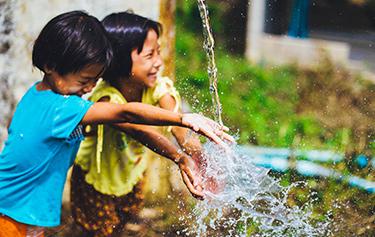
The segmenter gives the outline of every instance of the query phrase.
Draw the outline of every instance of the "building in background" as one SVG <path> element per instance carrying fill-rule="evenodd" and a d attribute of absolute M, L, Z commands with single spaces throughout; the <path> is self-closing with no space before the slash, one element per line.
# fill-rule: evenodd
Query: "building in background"
<path fill-rule="evenodd" d="M 334 62 L 343 64 L 354 70 L 367 71 L 369 76 L 374 78 L 375 68 L 375 1 L 371 0 L 334 0 L 330 1 L 326 0 L 249 0 L 246 48 L 245 56 L 252 61 L 276 64 L 282 64 L 295 63 L 301 66 L 307 66 L 316 65 L 323 54 L 328 55 Z"/>

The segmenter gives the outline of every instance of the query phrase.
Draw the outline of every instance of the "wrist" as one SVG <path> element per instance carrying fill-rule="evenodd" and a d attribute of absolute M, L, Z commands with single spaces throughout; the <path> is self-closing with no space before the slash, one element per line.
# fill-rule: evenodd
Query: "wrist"
<path fill-rule="evenodd" d="M 187 127 L 186 123 L 185 125 L 184 116 L 186 114 L 183 113 L 178 113 L 180 125 L 184 127 Z"/>
<path fill-rule="evenodd" d="M 177 152 L 176 156 L 175 154 L 174 162 L 177 164 L 184 163 L 186 158 L 186 156 L 182 150 L 180 149 L 178 149 Z"/>

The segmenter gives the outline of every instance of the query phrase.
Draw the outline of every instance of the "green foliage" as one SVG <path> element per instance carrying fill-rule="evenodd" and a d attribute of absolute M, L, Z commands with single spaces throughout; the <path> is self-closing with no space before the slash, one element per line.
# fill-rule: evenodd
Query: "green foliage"
<path fill-rule="evenodd" d="M 306 137 L 317 137 L 322 131 L 313 118 L 296 114 L 295 108 L 297 107 L 298 99 L 296 80 L 296 70 L 290 67 L 276 68 L 265 68 L 252 65 L 243 58 L 231 55 L 222 50 L 216 50 L 216 56 L 218 71 L 218 88 L 223 109 L 224 122 L 234 128 L 239 130 L 239 142 L 273 146 L 292 146 L 296 136 Z M 177 43 L 177 61 L 176 65 L 177 85 L 181 93 L 193 107 L 197 111 L 202 111 L 206 114 L 212 114 L 212 101 L 208 90 L 209 84 L 206 69 L 206 57 L 201 46 L 202 37 L 189 31 L 183 31 L 184 27 L 178 24 L 177 31 L 178 38 Z"/>

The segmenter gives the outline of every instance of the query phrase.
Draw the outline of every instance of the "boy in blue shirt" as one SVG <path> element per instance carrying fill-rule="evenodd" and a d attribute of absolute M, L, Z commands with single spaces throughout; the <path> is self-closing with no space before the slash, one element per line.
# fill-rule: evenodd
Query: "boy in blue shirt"
<path fill-rule="evenodd" d="M 104 123 L 136 123 L 154 125 L 169 125 L 189 127 L 219 143 L 223 144 L 221 140 L 217 135 L 227 136 L 216 123 L 202 116 L 194 114 L 178 114 L 141 103 L 129 103 L 125 105 L 114 104 L 103 102 L 94 103 L 80 98 L 84 94 L 90 92 L 105 70 L 111 63 L 112 51 L 101 24 L 96 18 L 80 11 L 74 11 L 59 15 L 51 20 L 43 29 L 35 42 L 32 55 L 33 65 L 40 69 L 44 74 L 43 80 L 34 84 L 26 93 L 18 104 L 8 131 L 9 135 L 0 157 L 0 236 L 26 236 L 28 231 L 37 229 L 41 237 L 44 231 L 35 227 L 46 227 L 59 225 L 63 189 L 67 171 L 73 163 L 80 143 L 83 138 L 82 131 L 82 125 Z M 182 167 L 184 181 L 191 192 L 198 196 L 202 195 L 191 167 L 187 165 Z"/>

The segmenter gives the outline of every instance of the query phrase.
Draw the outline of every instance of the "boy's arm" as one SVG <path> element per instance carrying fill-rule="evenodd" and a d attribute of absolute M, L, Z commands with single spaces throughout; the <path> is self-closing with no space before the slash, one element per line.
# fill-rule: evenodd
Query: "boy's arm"
<path fill-rule="evenodd" d="M 112 124 L 114 128 L 121 130 L 155 152 L 175 162 L 179 166 L 183 180 L 186 185 L 193 196 L 200 199 L 203 199 L 202 188 L 196 184 L 198 184 L 200 179 L 196 176 L 198 172 L 197 171 L 195 165 L 187 155 L 181 151 L 168 139 L 157 131 L 151 127 L 143 125 L 132 124 L 128 123 L 123 123 L 119 124 Z"/>
<path fill-rule="evenodd" d="M 141 103 L 134 102 L 125 104 L 117 104 L 105 102 L 97 102 L 90 107 L 82 119 L 81 124 L 116 123 L 132 123 L 163 126 L 167 125 L 187 127 L 209 138 L 223 147 L 227 149 L 227 145 L 218 136 L 231 137 L 225 133 L 220 125 L 213 121 L 203 116 L 196 114 L 184 114 L 176 113 L 153 106 Z M 229 129 L 225 128 L 223 129 L 227 130 Z"/>
<path fill-rule="evenodd" d="M 173 113 L 153 106 L 141 103 L 134 102 L 125 104 L 118 104 L 106 102 L 97 102 L 92 105 L 88 110 L 80 123 L 85 124 L 116 123 L 116 122 L 123 123 L 123 122 L 128 123 L 146 124 L 151 125 L 171 125 L 182 126 L 182 114 L 177 113 Z"/>

